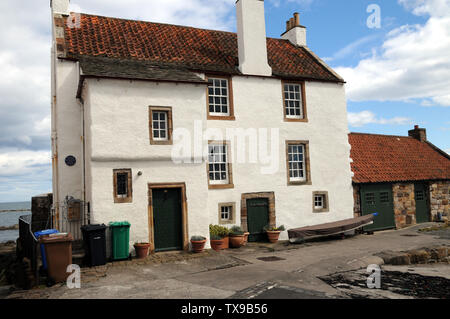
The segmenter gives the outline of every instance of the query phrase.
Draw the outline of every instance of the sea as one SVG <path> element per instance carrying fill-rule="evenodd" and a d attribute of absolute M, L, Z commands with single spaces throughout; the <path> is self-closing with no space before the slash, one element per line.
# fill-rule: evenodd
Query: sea
<path fill-rule="evenodd" d="M 31 214 L 31 202 L 14 202 L 10 203 L 0 203 L 0 226 L 12 226 L 18 224 L 18 220 L 20 216 L 28 215 Z M 7 230 L 1 231 L 0 229 L 0 244 L 9 241 L 15 241 L 19 236 L 19 230 Z M 25 210 L 20 212 L 14 212 L 14 210 Z"/>

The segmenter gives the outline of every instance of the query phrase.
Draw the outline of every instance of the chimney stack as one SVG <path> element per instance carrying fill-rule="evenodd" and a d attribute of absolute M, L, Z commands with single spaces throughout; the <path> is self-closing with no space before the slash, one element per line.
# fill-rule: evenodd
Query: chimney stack
<path fill-rule="evenodd" d="M 421 142 L 425 142 L 427 141 L 426 130 L 425 128 L 419 128 L 419 125 L 415 125 L 413 130 L 409 130 L 408 132 L 408 136 L 412 137 L 420 141 Z"/>
<path fill-rule="evenodd" d="M 297 46 L 306 46 L 306 29 L 304 26 L 300 25 L 300 16 L 298 12 L 295 12 L 293 17 L 286 23 L 286 31 L 281 36 L 283 39 L 288 40 L 292 43 Z"/>
<path fill-rule="evenodd" d="M 268 63 L 267 46 L 264 9 L 264 0 L 237 0 L 236 4 L 237 16 L 237 30 L 238 42 L 239 64 L 239 69 L 243 74 L 247 75 L 272 76 L 272 70 Z"/>
<path fill-rule="evenodd" d="M 50 5 L 53 14 L 58 14 L 69 15 L 69 8 L 70 0 L 50 0 Z"/>

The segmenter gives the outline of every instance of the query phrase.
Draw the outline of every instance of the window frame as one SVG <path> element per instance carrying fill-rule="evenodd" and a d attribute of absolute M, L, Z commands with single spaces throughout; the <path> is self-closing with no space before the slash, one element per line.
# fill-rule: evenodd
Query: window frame
<path fill-rule="evenodd" d="M 294 81 L 282 80 L 281 83 L 282 99 L 283 113 L 283 117 L 285 122 L 308 122 L 307 111 L 306 95 L 305 82 L 303 81 Z M 295 85 L 299 85 L 300 87 L 301 101 L 301 106 L 302 115 L 304 115 L 300 118 L 292 117 L 288 117 L 286 112 L 285 97 L 285 85 L 289 85 L 290 84 Z"/>
<path fill-rule="evenodd" d="M 314 193 L 313 191 L 312 198 L 313 212 L 316 213 L 324 213 L 329 212 L 329 202 L 328 191 L 315 191 Z M 321 196 L 323 199 L 322 205 L 324 205 L 320 208 L 316 207 L 315 202 L 316 196 Z"/>
<path fill-rule="evenodd" d="M 113 191 L 114 203 L 131 203 L 132 201 L 132 169 L 114 169 L 113 172 Z M 118 197 L 117 193 L 118 187 L 118 183 L 117 178 L 118 174 L 122 174 L 120 173 L 126 173 L 128 174 L 127 185 L 127 196 L 125 197 Z"/>
<path fill-rule="evenodd" d="M 153 145 L 171 145 L 173 144 L 172 135 L 173 130 L 172 111 L 172 107 L 150 106 L 149 107 L 149 124 L 150 144 Z M 153 126 L 153 112 L 163 112 L 167 113 L 167 126 L 166 124 L 167 139 L 162 139 L 156 138 L 154 137 Z"/>
<path fill-rule="evenodd" d="M 218 219 L 219 225 L 226 225 L 235 224 L 236 222 L 236 203 L 234 202 L 230 202 L 226 203 L 219 203 L 218 206 Z M 230 212 L 231 216 L 231 217 L 227 220 L 222 219 L 222 211 L 221 211 L 223 207 L 231 207 L 232 211 Z"/>
<path fill-rule="evenodd" d="M 287 140 L 286 143 L 285 155 L 286 157 L 286 163 L 287 185 L 289 186 L 308 185 L 312 185 L 310 169 L 309 141 L 293 140 Z M 292 180 L 290 176 L 289 161 L 289 145 L 303 145 L 304 153 L 303 155 L 304 159 L 304 168 L 305 180 Z"/>
<path fill-rule="evenodd" d="M 206 166 L 208 185 L 209 190 L 210 189 L 227 189 L 234 188 L 233 179 L 232 167 L 231 158 L 231 151 L 230 142 L 228 141 L 222 141 L 210 140 L 209 142 L 208 140 Z M 225 147 L 227 154 L 226 153 L 227 161 L 226 163 L 228 180 L 226 183 L 211 183 L 210 177 L 209 176 L 210 172 L 209 167 L 209 146 L 212 144 L 219 144 Z"/>
<path fill-rule="evenodd" d="M 233 90 L 232 81 L 232 77 L 228 76 L 211 74 L 207 74 L 205 77 L 206 82 L 209 82 L 210 79 L 216 79 L 227 80 L 228 86 L 228 94 L 227 98 L 228 102 L 228 115 L 220 115 L 220 113 L 210 113 L 209 108 L 209 83 L 207 83 L 206 92 L 207 120 L 224 120 L 233 121 L 235 120 L 234 111 Z"/>

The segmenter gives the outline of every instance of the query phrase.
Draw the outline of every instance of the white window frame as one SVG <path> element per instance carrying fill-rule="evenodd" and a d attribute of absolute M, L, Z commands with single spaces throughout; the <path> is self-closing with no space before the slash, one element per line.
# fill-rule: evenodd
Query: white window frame
<path fill-rule="evenodd" d="M 306 160 L 306 149 L 304 144 L 299 143 L 297 144 L 292 143 L 288 144 L 288 161 L 289 181 L 292 182 L 305 182 L 307 181 Z M 297 153 L 290 153 L 291 147 L 300 147 L 302 152 L 302 153 L 297 152 Z M 295 155 L 299 156 L 301 153 L 302 157 L 302 161 L 296 160 L 298 161 L 294 161 L 294 157 Z M 303 168 L 299 169 L 300 168 L 294 169 L 294 164 L 300 165 L 299 164 L 301 163 Z M 290 175 L 295 171 L 299 171 L 298 177 L 293 176 L 291 176 L 296 174 L 294 174 Z M 301 171 L 303 175 L 303 177 L 302 178 L 300 173 Z M 290 160 L 291 155 L 292 156 L 292 160 Z M 292 164 L 292 168 L 291 169 L 290 164 Z"/>
<path fill-rule="evenodd" d="M 221 213 L 220 220 L 223 222 L 228 222 L 232 221 L 233 217 L 233 206 L 229 205 L 223 205 L 219 208 L 221 209 Z M 227 218 L 222 217 L 225 215 L 229 215 L 228 216 Z"/>
<path fill-rule="evenodd" d="M 303 93 L 302 85 L 298 83 L 293 83 L 285 82 L 287 83 L 283 83 L 283 94 L 285 113 L 285 117 L 288 119 L 304 119 L 303 108 Z M 288 114 L 288 109 L 294 109 L 294 113 L 297 107 L 289 107 L 285 104 L 289 104 L 289 102 L 298 102 L 299 114 L 300 115 L 292 115 Z M 292 93 L 289 89 L 289 86 L 298 87 L 300 91 L 296 92 L 295 89 Z M 296 94 L 298 94 L 299 98 L 295 97 Z M 293 93 L 294 97 L 290 97 Z M 288 90 L 286 90 L 286 85 L 288 88 Z M 286 94 L 288 94 L 288 96 L 286 99 Z"/>
<path fill-rule="evenodd" d="M 230 116 L 230 99 L 229 84 L 229 80 L 225 78 L 212 77 L 208 77 L 208 107 L 208 111 L 210 116 Z M 226 98 L 226 103 L 227 111 L 226 113 L 222 112 L 215 112 L 215 109 L 216 105 L 215 101 L 211 104 L 210 100 L 211 96 L 214 100 L 216 98 L 223 99 L 221 98 Z M 220 81 L 220 86 L 218 87 L 215 86 L 215 81 Z M 210 108 L 213 104 L 214 108 L 214 112 L 210 112 Z M 216 95 L 216 89 L 217 89 L 221 90 L 220 94 Z M 225 88 L 226 92 L 226 95 L 223 95 L 222 92 Z M 222 81 L 225 81 L 225 87 L 222 87 Z M 212 96 L 209 92 L 210 88 L 211 89 L 213 90 Z M 210 86 L 209 81 L 210 81 L 214 82 L 212 86 Z M 221 108 L 221 110 L 224 104 L 220 103 Z"/>
<path fill-rule="evenodd" d="M 152 110 L 152 135 L 154 141 L 169 141 L 169 127 L 168 129 L 169 123 L 169 113 L 168 111 L 158 110 Z M 158 119 L 156 121 L 153 117 L 156 114 L 164 114 L 165 119 L 163 120 L 160 119 L 160 115 L 158 115 Z M 165 123 L 165 129 L 161 129 L 161 123 Z M 165 132 L 165 138 L 161 138 L 161 132 Z M 159 137 L 155 137 L 155 133 L 157 130 Z M 156 123 L 158 124 L 158 128 L 154 128 Z"/>
<path fill-rule="evenodd" d="M 210 185 L 226 185 L 230 183 L 229 172 L 229 165 L 228 157 L 229 159 L 228 149 L 228 145 L 225 143 L 216 142 L 212 142 L 208 144 L 208 179 Z M 225 179 L 220 179 L 218 180 L 210 178 L 210 174 L 216 174 L 215 165 L 220 165 L 218 172 L 222 175 L 222 166 L 225 165 L 225 172 L 226 176 Z M 217 154 L 215 153 L 211 155 L 210 151 L 212 147 L 215 152 L 216 147 L 222 148 L 226 151 L 224 153 L 220 152 Z M 225 160 L 223 160 L 223 155 L 225 155 Z M 211 165 L 213 165 L 213 170 L 211 170 Z M 217 163 L 216 160 L 220 160 Z M 213 160 L 211 163 L 211 158 Z"/>
<path fill-rule="evenodd" d="M 325 207 L 325 202 L 326 198 L 324 194 L 315 194 L 314 197 L 314 209 L 318 210 L 320 209 L 324 209 Z M 320 201 L 320 205 L 319 206 L 317 205 Z"/>

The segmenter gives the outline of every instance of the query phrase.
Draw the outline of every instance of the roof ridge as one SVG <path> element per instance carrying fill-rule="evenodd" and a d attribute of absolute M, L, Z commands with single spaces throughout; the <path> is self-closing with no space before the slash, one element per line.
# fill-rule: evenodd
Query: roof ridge
<path fill-rule="evenodd" d="M 372 133 L 354 132 L 350 132 L 349 135 L 369 135 L 378 136 L 389 137 L 402 138 L 415 139 L 409 136 L 393 135 L 386 134 Z"/>
<path fill-rule="evenodd" d="M 79 12 L 70 12 L 72 13 L 76 13 L 87 16 L 105 18 L 125 21 L 140 22 L 155 24 L 171 26 L 183 28 L 193 29 L 205 31 L 219 32 L 237 35 L 237 32 L 228 31 L 204 28 L 194 27 L 195 26 L 179 25 L 170 23 L 160 22 L 156 22 L 145 20 L 130 19 L 117 17 L 106 16 L 102 15 L 85 13 Z M 270 39 L 282 41 L 289 41 L 281 38 L 268 37 L 266 36 L 267 39 Z"/>

